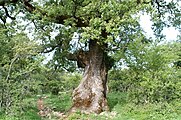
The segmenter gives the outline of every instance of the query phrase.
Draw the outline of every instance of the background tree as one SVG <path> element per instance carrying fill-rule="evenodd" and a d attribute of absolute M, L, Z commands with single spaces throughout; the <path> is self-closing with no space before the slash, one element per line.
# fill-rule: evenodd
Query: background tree
<path fill-rule="evenodd" d="M 43 1 L 39 3 L 33 2 L 26 0 L 14 0 L 10 1 L 1 1 L 2 11 L 3 16 L 0 19 L 5 23 L 7 17 L 12 19 L 13 12 L 23 12 L 27 10 L 25 18 L 31 20 L 35 25 L 38 34 L 38 38 L 42 40 L 43 47 L 42 52 L 49 52 L 54 51 L 54 62 L 61 68 L 69 67 L 74 64 L 68 60 L 77 61 L 79 67 L 84 68 L 84 73 L 81 84 L 73 91 L 73 105 L 70 111 L 74 111 L 78 109 L 83 112 L 92 112 L 99 113 L 108 109 L 106 97 L 106 87 L 108 70 L 114 65 L 114 61 L 119 61 L 120 57 L 111 57 L 112 54 L 119 54 L 126 50 L 128 44 L 132 41 L 135 41 L 138 37 L 142 41 L 147 41 L 140 26 L 138 17 L 140 12 L 146 12 L 151 13 L 154 23 L 155 34 L 161 41 L 163 37 L 161 33 L 163 27 L 171 24 L 164 24 L 166 23 L 164 18 L 166 13 L 170 13 L 174 16 L 169 17 L 169 19 L 176 27 L 178 19 L 174 17 L 180 12 L 177 6 L 177 2 L 175 1 L 168 3 L 164 1 L 153 0 L 149 1 L 132 0 L 128 1 L 114 0 L 103 0 L 99 1 L 95 0 L 79 0 Z M 75 37 L 80 45 L 74 44 L 75 39 L 72 39 L 76 32 L 79 37 Z M 58 33 L 55 38 L 52 34 L 56 32 Z M 7 7 L 12 9 L 7 12 Z M 17 11 L 17 8 L 23 8 Z"/>
<path fill-rule="evenodd" d="M 128 97 L 131 102 L 135 102 L 137 104 L 143 103 L 144 104 L 169 102 L 175 100 L 179 100 L 180 96 L 180 76 L 181 70 L 180 72 L 179 67 L 174 64 L 175 62 L 179 60 L 180 46 L 181 44 L 177 42 L 167 43 L 161 44 L 150 42 L 152 43 L 143 43 L 138 40 L 133 42 L 128 45 L 128 49 L 125 52 L 125 57 L 122 58 L 126 67 L 121 70 L 114 70 L 116 69 L 111 70 L 109 76 L 109 80 L 110 90 L 112 91 L 116 91 L 125 92 L 129 94 Z"/>
<path fill-rule="evenodd" d="M 32 89 L 35 89 L 32 87 L 36 87 L 35 82 L 32 76 L 33 73 L 37 72 L 40 67 L 40 63 L 42 62 L 42 58 L 38 55 L 39 48 L 37 44 L 34 42 L 29 40 L 27 36 L 23 33 L 19 33 L 15 34 L 13 28 L 12 30 L 10 26 L 6 25 L 6 28 L 2 27 L 0 29 L 0 52 L 1 50 L 0 57 L 0 109 L 0 113 L 3 112 L 15 115 L 15 112 L 16 114 L 18 110 L 20 113 L 23 106 L 22 102 L 25 96 L 29 95 Z M 14 33 L 14 35 L 13 36 L 10 32 Z"/>
<path fill-rule="evenodd" d="M 148 45 L 140 44 L 140 42 L 133 42 L 135 43 L 131 45 L 130 44 L 129 49 L 126 53 L 126 63 L 129 67 L 129 71 L 132 71 L 132 85 L 130 88 L 130 95 L 132 99 L 133 100 L 138 103 L 145 103 L 165 101 L 170 101 L 174 99 L 178 99 L 180 97 L 178 93 L 179 90 L 180 92 L 180 87 L 177 86 L 180 84 L 179 78 L 177 75 L 177 71 L 173 65 L 174 61 L 178 59 L 178 55 L 174 52 L 175 43 L 162 45 L 152 45 L 154 44 Z M 140 46 L 139 48 L 136 46 Z"/>

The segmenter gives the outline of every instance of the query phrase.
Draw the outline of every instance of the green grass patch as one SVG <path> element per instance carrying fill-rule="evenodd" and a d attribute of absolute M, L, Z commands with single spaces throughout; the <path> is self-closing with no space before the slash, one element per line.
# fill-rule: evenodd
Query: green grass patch
<path fill-rule="evenodd" d="M 125 93 L 109 93 L 108 96 L 108 103 L 110 107 L 111 111 L 112 112 L 106 112 L 99 114 L 101 115 L 92 114 L 88 115 L 84 114 L 81 114 L 79 111 L 75 113 L 70 115 L 67 119 L 70 120 L 78 120 L 76 119 L 83 120 L 87 119 L 92 120 L 96 120 L 94 119 L 101 120 L 107 120 L 105 119 L 112 120 L 181 120 L 181 104 L 179 100 L 172 101 L 171 103 L 164 103 L 146 104 L 142 105 L 144 104 L 137 105 L 128 101 L 127 98 L 127 94 Z M 35 97 L 30 97 L 25 99 L 23 104 L 24 106 L 24 111 L 21 115 L 17 115 L 13 117 L 11 116 L 7 116 L 1 113 L 0 116 L 0 120 L 50 120 L 47 118 L 41 118 L 38 114 L 37 103 L 36 103 L 39 97 L 37 96 L 33 96 Z M 71 106 L 71 94 L 69 93 L 62 93 L 58 96 L 49 94 L 41 95 L 47 98 L 44 99 L 44 104 L 55 111 L 66 112 Z M 56 118 L 51 118 L 51 120 L 59 120 Z"/>
<path fill-rule="evenodd" d="M 122 101 L 118 101 L 118 102 L 112 109 L 112 111 L 114 111 L 118 113 L 115 118 L 112 119 L 114 120 L 181 120 L 181 104 L 179 101 L 179 100 L 172 101 L 171 103 L 163 103 L 145 104 L 144 105 L 142 104 L 136 105 L 136 104 L 126 101 L 127 96 L 126 98 L 124 95 L 121 97 L 125 98 L 125 101 L 120 99 L 117 99 Z M 112 96 L 111 99 L 113 98 Z"/>
<path fill-rule="evenodd" d="M 61 93 L 59 96 L 55 95 L 48 95 L 46 99 L 45 100 L 45 104 L 49 106 L 49 107 L 55 111 L 58 111 L 63 112 L 68 111 L 71 106 L 72 102 L 71 101 L 71 94 L 69 93 Z"/>

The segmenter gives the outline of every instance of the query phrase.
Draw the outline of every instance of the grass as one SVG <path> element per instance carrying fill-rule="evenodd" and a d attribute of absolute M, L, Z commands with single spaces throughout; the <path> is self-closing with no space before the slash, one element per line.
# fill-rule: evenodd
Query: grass
<path fill-rule="evenodd" d="M 76 119 L 83 120 L 181 120 L 181 102 L 176 100 L 170 103 L 159 103 L 155 104 L 137 105 L 133 103 L 127 101 L 127 95 L 124 93 L 111 93 L 109 94 L 108 95 L 108 101 L 111 111 L 112 112 L 106 112 L 99 114 L 101 115 L 92 114 L 88 115 L 82 114 L 79 112 L 72 114 L 68 116 L 67 120 L 78 120 Z M 33 96 L 35 97 L 25 99 L 23 105 L 24 103 L 24 113 L 20 115 L 14 116 L 16 117 L 5 116 L 4 114 L 0 113 L 0 120 L 48 120 L 48 118 L 42 118 L 37 114 L 38 110 L 36 104 L 38 97 L 39 96 Z M 71 106 L 71 99 L 70 94 L 63 93 L 58 96 L 49 94 L 43 96 L 46 96 L 45 100 L 45 104 L 49 107 L 55 111 L 57 111 L 66 112 Z M 50 119 L 53 120 L 57 120 L 59 119 L 53 118 Z"/>

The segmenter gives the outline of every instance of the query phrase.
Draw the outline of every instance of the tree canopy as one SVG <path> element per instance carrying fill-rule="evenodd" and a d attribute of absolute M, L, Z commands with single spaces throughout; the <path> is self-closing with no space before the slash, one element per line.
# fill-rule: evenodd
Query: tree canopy
<path fill-rule="evenodd" d="M 180 17 L 179 2 L 176 0 L 170 2 L 154 0 L 132 0 L 128 1 L 120 0 L 103 0 L 99 1 L 95 0 L 50 0 L 46 1 L 16 0 L 1 0 L 0 4 L 1 8 L 1 21 L 5 24 L 9 18 L 13 20 L 15 19 L 19 20 L 18 14 L 23 13 L 23 20 L 25 20 L 33 23 L 37 33 L 38 37 L 37 39 L 42 40 L 42 43 L 44 46 L 42 51 L 46 53 L 46 52 L 55 51 L 55 58 L 61 58 L 58 56 L 63 55 L 62 60 L 56 59 L 59 64 L 66 63 L 70 63 L 64 58 L 68 52 L 73 52 L 80 49 L 88 49 L 88 41 L 91 39 L 99 39 L 99 43 L 102 44 L 106 43 L 108 45 L 106 49 L 107 52 L 114 52 L 126 49 L 127 44 L 131 41 L 138 38 L 144 41 L 148 41 L 144 34 L 139 22 L 139 16 L 145 12 L 150 15 L 154 23 L 153 28 L 155 32 L 157 39 L 162 39 L 163 35 L 161 33 L 163 27 L 168 26 L 172 26 L 176 27 L 180 30 L 180 23 L 179 25 Z M 79 45 L 73 44 L 76 39 Z M 75 39 L 71 39 L 75 36 L 76 31 L 77 35 Z"/>

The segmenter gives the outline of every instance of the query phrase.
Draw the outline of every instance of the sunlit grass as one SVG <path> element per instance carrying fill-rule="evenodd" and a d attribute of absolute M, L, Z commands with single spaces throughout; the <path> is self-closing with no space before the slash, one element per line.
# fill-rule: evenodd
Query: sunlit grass
<path fill-rule="evenodd" d="M 168 103 L 147 104 L 143 105 L 144 104 L 137 105 L 127 100 L 127 97 L 126 93 L 109 93 L 108 96 L 108 101 L 110 108 L 111 111 L 102 113 L 100 115 L 92 114 L 88 115 L 84 114 L 81 114 L 78 110 L 77 112 L 66 117 L 67 120 L 78 120 L 76 119 L 83 120 L 87 120 L 85 119 L 94 120 L 123 120 L 181 120 L 181 104 L 180 102 L 176 100 L 168 104 Z M 30 97 L 24 100 L 24 113 L 20 115 L 16 115 L 15 117 L 11 117 L 0 114 L 0 120 L 50 120 L 50 119 L 46 117 L 42 118 L 38 115 L 38 111 L 36 103 L 39 97 L 37 96 L 33 96 L 35 97 Z M 71 106 L 71 94 L 69 93 L 63 93 L 59 95 L 55 95 L 47 94 L 41 96 L 45 97 L 44 100 L 45 105 L 55 111 L 65 112 L 66 113 L 69 109 Z M 58 120 L 58 118 L 51 118 L 51 120 Z"/>

